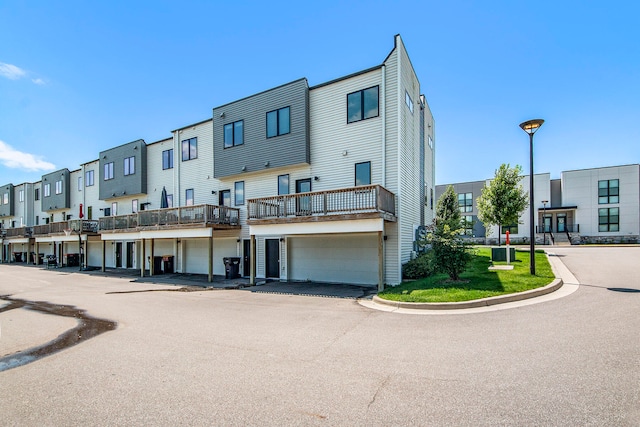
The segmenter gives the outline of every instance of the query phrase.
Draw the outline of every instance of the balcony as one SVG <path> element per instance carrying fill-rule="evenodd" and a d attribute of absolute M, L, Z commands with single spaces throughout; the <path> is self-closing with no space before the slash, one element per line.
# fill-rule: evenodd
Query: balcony
<path fill-rule="evenodd" d="M 55 222 L 47 224 L 37 225 L 33 227 L 33 236 L 60 235 L 65 234 L 65 230 L 70 230 L 76 235 L 80 229 L 81 234 L 93 234 L 97 233 L 98 221 L 93 220 L 68 220 L 70 221 Z"/>
<path fill-rule="evenodd" d="M 31 237 L 33 232 L 33 227 L 19 227 L 17 228 L 8 228 L 4 229 L 4 237 L 8 239 L 13 238 L 18 238 Z"/>
<path fill-rule="evenodd" d="M 239 227 L 239 210 L 235 208 L 211 205 L 190 206 L 143 211 L 133 214 L 103 217 L 99 219 L 98 230 L 102 232 L 132 231 L 170 229 L 193 227 L 210 227 L 219 229 Z"/>
<path fill-rule="evenodd" d="M 252 199 L 248 199 L 248 224 L 263 224 L 285 222 L 302 222 L 332 220 L 347 220 L 373 218 L 382 218 L 388 221 L 396 221 L 395 210 L 395 195 L 380 185 L 369 185 L 333 190 L 291 194 Z"/>

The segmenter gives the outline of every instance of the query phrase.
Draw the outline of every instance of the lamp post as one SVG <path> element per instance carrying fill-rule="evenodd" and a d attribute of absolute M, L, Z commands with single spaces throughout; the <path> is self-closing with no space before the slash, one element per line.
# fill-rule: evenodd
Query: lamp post
<path fill-rule="evenodd" d="M 535 276 L 535 245 L 534 222 L 534 179 L 533 156 L 533 135 L 541 126 L 545 121 L 542 119 L 533 119 L 528 121 L 524 122 L 519 125 L 530 137 L 530 192 L 529 196 L 530 202 L 530 274 Z"/>
<path fill-rule="evenodd" d="M 548 202 L 548 200 L 542 200 L 543 208 L 542 226 L 543 228 L 543 244 L 546 245 L 546 205 Z"/>

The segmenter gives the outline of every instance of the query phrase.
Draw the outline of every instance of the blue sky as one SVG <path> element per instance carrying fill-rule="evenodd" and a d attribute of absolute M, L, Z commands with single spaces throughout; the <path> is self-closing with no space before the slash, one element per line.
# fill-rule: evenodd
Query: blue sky
<path fill-rule="evenodd" d="M 517 124 L 535 117 L 546 121 L 535 137 L 535 171 L 559 177 L 560 171 L 640 162 L 640 31 L 638 2 L 552 1 L 382 1 L 320 2 L 110 1 L 4 1 L 0 3 L 0 184 L 38 181 L 47 172 L 62 168 L 77 169 L 81 163 L 96 159 L 100 151 L 141 138 L 150 143 L 170 136 L 171 130 L 209 118 L 213 107 L 304 77 L 313 86 L 381 63 L 393 47 L 393 35 L 401 33 L 436 121 L 436 182 L 440 184 L 490 178 L 501 163 L 520 164 L 528 174 L 528 137 Z"/>

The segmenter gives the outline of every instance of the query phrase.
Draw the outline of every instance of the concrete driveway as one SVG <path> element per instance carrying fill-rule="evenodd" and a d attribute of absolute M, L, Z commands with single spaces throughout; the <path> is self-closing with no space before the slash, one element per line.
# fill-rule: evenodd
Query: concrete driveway
<path fill-rule="evenodd" d="M 300 296 L 290 293 L 270 293 L 229 290 L 175 292 L 176 286 L 134 282 L 128 279 L 0 265 L 0 293 L 25 300 L 77 306 L 95 317 L 117 321 L 117 329 L 24 366 L 0 372 L 0 413 L 4 425 L 423 425 L 615 425 L 640 426 L 640 339 L 640 293 L 615 291 L 608 288 L 637 288 L 639 248 L 568 248 L 556 249 L 558 254 L 585 286 L 565 298 L 502 311 L 432 316 L 400 314 L 371 310 L 350 299 Z M 0 313 L 2 332 L 57 336 L 62 325 L 11 311 Z"/>

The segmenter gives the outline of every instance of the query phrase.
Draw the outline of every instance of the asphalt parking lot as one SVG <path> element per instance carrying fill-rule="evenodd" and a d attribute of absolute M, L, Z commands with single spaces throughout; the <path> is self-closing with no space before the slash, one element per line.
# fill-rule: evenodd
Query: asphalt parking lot
<path fill-rule="evenodd" d="M 583 285 L 567 297 L 500 311 L 432 316 L 383 312 L 363 307 L 354 297 L 331 298 L 257 289 L 195 289 L 177 293 L 181 286 L 140 281 L 133 278 L 0 265 L 0 294 L 17 299 L 77 307 L 94 317 L 118 323 L 116 328 L 36 361 L 0 373 L 0 414 L 5 425 L 212 425 L 640 425 L 640 339 L 640 294 L 639 247 L 627 248 L 563 248 L 555 251 Z M 70 325 L 46 313 L 28 313 L 23 308 L 0 312 L 0 354 L 56 337 Z"/>

